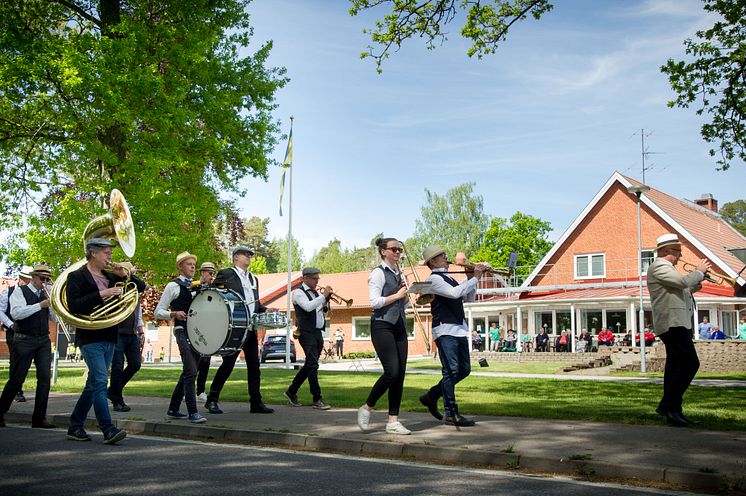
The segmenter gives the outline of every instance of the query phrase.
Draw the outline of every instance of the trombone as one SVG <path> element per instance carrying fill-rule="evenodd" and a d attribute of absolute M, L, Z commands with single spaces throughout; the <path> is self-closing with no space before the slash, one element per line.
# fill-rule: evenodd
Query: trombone
<path fill-rule="evenodd" d="M 704 275 L 704 279 L 712 283 L 719 285 L 730 285 L 734 287 L 738 286 L 737 279 L 732 277 L 715 272 L 709 269 Z M 696 270 L 697 264 L 681 259 L 680 260 L 683 267 L 687 272 L 691 272 Z"/>
<path fill-rule="evenodd" d="M 472 273 L 477 265 L 476 263 L 459 263 L 455 262 L 451 264 L 465 268 L 463 271 L 446 271 L 450 274 L 459 273 Z M 486 272 L 495 275 L 506 276 L 510 276 L 510 269 L 506 268 L 494 268 L 488 263 L 484 263 L 487 267 Z"/>
<path fill-rule="evenodd" d="M 413 308 L 413 314 L 422 334 L 425 339 L 427 352 L 429 353 L 431 348 L 429 336 L 416 307 L 417 305 L 424 306 L 430 304 L 436 295 L 428 293 L 423 293 L 423 291 L 427 291 L 427 287 L 433 285 L 428 281 L 423 282 L 419 279 L 414 264 L 404 243 L 401 243 L 403 253 L 412 271 L 415 281 L 411 286 L 408 282 L 402 267 L 399 268 L 403 283 L 408 291 L 408 298 Z M 413 300 L 413 293 L 422 293 L 418 297 Z"/>

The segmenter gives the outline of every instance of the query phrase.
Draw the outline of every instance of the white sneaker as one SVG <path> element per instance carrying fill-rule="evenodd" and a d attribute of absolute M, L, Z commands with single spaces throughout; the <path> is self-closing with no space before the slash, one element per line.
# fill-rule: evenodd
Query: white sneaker
<path fill-rule="evenodd" d="M 197 399 L 201 401 L 205 401 L 206 402 L 208 398 L 205 392 L 203 392 L 198 395 L 197 394 Z"/>
<path fill-rule="evenodd" d="M 411 434 L 411 431 L 404 427 L 399 421 L 392 423 L 386 423 L 386 433 L 391 434 L 403 435 L 407 435 Z"/>
<path fill-rule="evenodd" d="M 371 412 L 363 406 L 358 409 L 357 418 L 357 422 L 360 429 L 365 432 L 369 429 L 369 424 Z"/>

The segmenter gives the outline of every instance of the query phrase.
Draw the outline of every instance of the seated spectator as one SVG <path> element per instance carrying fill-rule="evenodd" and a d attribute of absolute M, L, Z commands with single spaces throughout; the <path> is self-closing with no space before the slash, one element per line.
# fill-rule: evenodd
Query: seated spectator
<path fill-rule="evenodd" d="M 482 346 L 482 339 L 479 333 L 475 330 L 473 331 L 472 332 L 472 349 L 478 351 L 483 351 Z"/>
<path fill-rule="evenodd" d="M 588 351 L 591 342 L 591 338 L 586 329 L 582 329 L 581 333 L 576 344 L 576 352 L 584 352 Z"/>
<path fill-rule="evenodd" d="M 555 343 L 555 350 L 559 352 L 566 352 L 570 351 L 570 342 L 566 331 L 563 330 L 560 335 L 556 338 Z"/>
<path fill-rule="evenodd" d="M 724 340 L 729 338 L 720 330 L 719 326 L 714 326 L 710 333 L 709 339 L 712 340 Z"/>
<path fill-rule="evenodd" d="M 503 342 L 502 351 L 506 352 L 509 351 L 515 352 L 516 350 L 517 337 L 515 332 L 512 328 L 507 331 L 507 337 Z"/>
<path fill-rule="evenodd" d="M 602 346 L 612 346 L 614 343 L 614 334 L 610 330 L 606 328 L 602 328 L 598 335 L 598 343 L 599 347 Z"/>
<path fill-rule="evenodd" d="M 746 340 L 746 316 L 744 316 L 740 318 L 738 339 L 741 340 Z"/>
<path fill-rule="evenodd" d="M 544 328 L 541 328 L 539 332 L 536 337 L 536 352 L 548 352 L 548 347 L 549 338 L 546 333 Z"/>
<path fill-rule="evenodd" d="M 625 346 L 631 346 L 633 345 L 631 331 L 627 330 L 627 332 L 623 338 L 622 341 L 622 345 Z"/>
<path fill-rule="evenodd" d="M 644 332 L 645 345 L 647 346 L 651 346 L 654 344 L 655 340 L 655 335 L 652 331 L 651 329 L 646 328 Z"/>

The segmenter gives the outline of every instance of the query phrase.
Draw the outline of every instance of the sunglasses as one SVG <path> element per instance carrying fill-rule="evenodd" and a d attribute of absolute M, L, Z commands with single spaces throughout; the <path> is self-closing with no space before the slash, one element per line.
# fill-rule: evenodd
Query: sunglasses
<path fill-rule="evenodd" d="M 403 248 L 397 247 L 387 247 L 386 249 L 391 251 L 395 253 L 401 253 L 404 251 Z"/>
<path fill-rule="evenodd" d="M 40 277 L 41 282 L 45 282 L 43 283 L 50 282 L 51 280 L 51 278 L 47 277 Z"/>

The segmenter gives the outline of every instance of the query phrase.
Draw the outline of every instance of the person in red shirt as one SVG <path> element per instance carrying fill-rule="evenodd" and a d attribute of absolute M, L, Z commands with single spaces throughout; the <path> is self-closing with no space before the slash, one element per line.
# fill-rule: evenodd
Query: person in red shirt
<path fill-rule="evenodd" d="M 598 335 L 598 343 L 600 347 L 602 345 L 611 346 L 614 344 L 614 336 L 612 332 L 606 328 L 602 328 Z"/>

